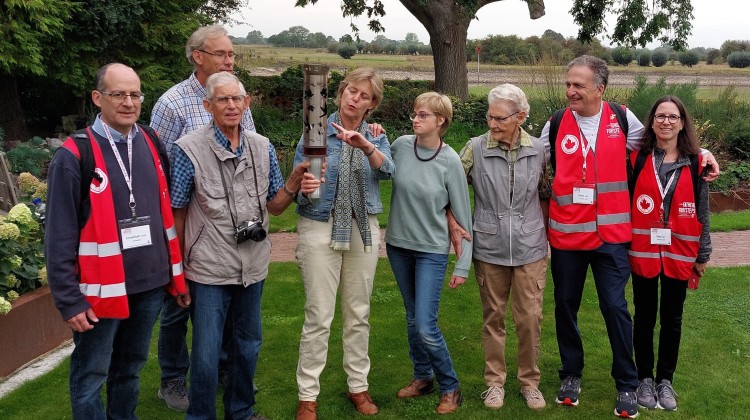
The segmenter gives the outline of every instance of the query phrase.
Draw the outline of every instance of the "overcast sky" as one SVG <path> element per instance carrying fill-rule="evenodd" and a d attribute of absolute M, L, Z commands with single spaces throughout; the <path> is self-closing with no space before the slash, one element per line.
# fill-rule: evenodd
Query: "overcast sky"
<path fill-rule="evenodd" d="M 259 30 L 265 38 L 294 26 L 303 26 L 312 32 L 320 32 L 337 38 L 350 32 L 349 26 L 350 20 L 341 16 L 340 0 L 319 0 L 317 4 L 302 8 L 294 7 L 295 0 L 249 0 L 249 6 L 233 16 L 236 20 L 247 23 L 229 27 L 230 34 L 239 37 L 245 37 L 251 30 Z M 468 39 L 480 39 L 490 35 L 517 35 L 522 38 L 534 35 L 541 36 L 546 29 L 551 29 L 568 37 L 575 37 L 578 31 L 569 12 L 574 0 L 545 0 L 546 16 L 536 20 L 530 20 L 526 3 L 520 0 L 502 0 L 483 7 L 469 27 Z M 690 47 L 718 48 L 727 39 L 742 40 L 750 38 L 747 22 L 747 0 L 691 0 L 694 8 L 693 34 L 688 40 Z M 427 43 L 429 38 L 425 29 L 406 9 L 398 0 L 382 0 L 387 15 L 380 20 L 386 29 L 385 35 L 390 39 L 403 40 L 408 32 L 416 33 L 420 41 Z M 355 24 L 359 26 L 362 39 L 369 41 L 377 35 L 368 30 L 366 16 L 355 19 Z M 602 39 L 605 46 L 610 44 L 608 40 Z"/>

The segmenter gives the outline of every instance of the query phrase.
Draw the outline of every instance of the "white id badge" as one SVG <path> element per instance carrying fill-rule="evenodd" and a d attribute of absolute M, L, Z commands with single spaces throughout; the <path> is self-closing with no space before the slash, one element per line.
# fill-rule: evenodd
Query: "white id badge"
<path fill-rule="evenodd" d="M 590 205 L 594 203 L 595 190 L 594 189 L 594 184 L 584 184 L 582 183 L 574 185 L 573 190 L 573 204 L 585 204 Z"/>
<path fill-rule="evenodd" d="M 665 228 L 651 228 L 650 232 L 651 242 L 652 245 L 671 245 L 671 229 Z"/>
<path fill-rule="evenodd" d="M 150 216 L 144 216 L 134 219 L 127 219 L 118 221 L 122 242 L 122 250 L 152 245 L 152 241 L 150 229 Z"/>

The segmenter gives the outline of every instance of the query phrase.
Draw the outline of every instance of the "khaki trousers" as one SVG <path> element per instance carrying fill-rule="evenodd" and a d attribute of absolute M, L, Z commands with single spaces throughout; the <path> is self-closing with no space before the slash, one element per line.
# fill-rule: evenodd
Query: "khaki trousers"
<path fill-rule="evenodd" d="M 341 303 L 343 323 L 343 366 L 348 378 L 347 383 L 350 392 L 355 393 L 368 390 L 367 378 L 370 368 L 370 360 L 368 355 L 370 302 L 380 246 L 380 231 L 378 221 L 375 215 L 368 216 L 372 239 L 372 253 L 364 253 L 364 246 L 357 225 L 353 222 L 350 251 L 335 251 L 331 247 L 332 218 L 327 222 L 319 222 L 301 216 L 298 226 L 299 241 L 296 251 L 296 256 L 301 269 L 306 294 L 305 319 L 301 334 L 297 372 L 298 394 L 300 401 L 315 401 L 320 392 L 320 376 L 326 364 L 331 323 L 334 316 L 337 292 L 341 292 Z"/>
<path fill-rule="evenodd" d="M 505 386 L 507 370 L 505 356 L 506 327 L 505 323 L 508 298 L 512 299 L 512 312 L 518 339 L 518 380 L 522 390 L 538 388 L 540 381 L 540 371 L 537 365 L 540 343 L 543 297 L 543 293 L 546 282 L 547 256 L 535 262 L 516 267 L 502 266 L 474 260 L 476 277 L 479 287 L 483 310 L 483 345 L 485 356 L 485 382 L 487 386 Z"/>

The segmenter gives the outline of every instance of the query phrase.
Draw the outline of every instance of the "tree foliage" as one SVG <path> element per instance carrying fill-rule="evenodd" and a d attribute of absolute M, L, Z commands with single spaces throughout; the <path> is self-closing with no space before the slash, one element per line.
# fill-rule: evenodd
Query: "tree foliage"
<path fill-rule="evenodd" d="M 0 59 L 0 72 L 10 74 L 21 72 L 29 72 L 35 74 L 44 74 L 45 46 L 49 40 L 61 41 L 66 21 L 77 8 L 76 2 L 64 0 L 0 0 Z"/>

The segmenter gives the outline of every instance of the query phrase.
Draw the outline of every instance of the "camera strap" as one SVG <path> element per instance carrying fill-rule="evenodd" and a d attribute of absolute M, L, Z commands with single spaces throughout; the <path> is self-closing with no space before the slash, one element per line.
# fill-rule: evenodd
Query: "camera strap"
<path fill-rule="evenodd" d="M 228 190 L 223 170 L 223 166 L 221 161 L 218 156 L 214 155 L 218 165 L 223 187 L 225 192 L 225 196 L 233 226 L 237 226 L 233 215 L 229 198 Z M 245 147 L 246 147 L 250 154 L 253 172 L 253 178 L 257 194 L 259 189 L 258 185 L 256 167 L 254 159 L 254 155 L 250 145 L 243 141 Z M 262 227 L 264 220 L 263 209 L 260 200 L 259 195 L 257 195 L 258 207 L 260 212 L 260 221 Z M 236 169 L 236 162 L 234 157 L 233 160 Z"/>

